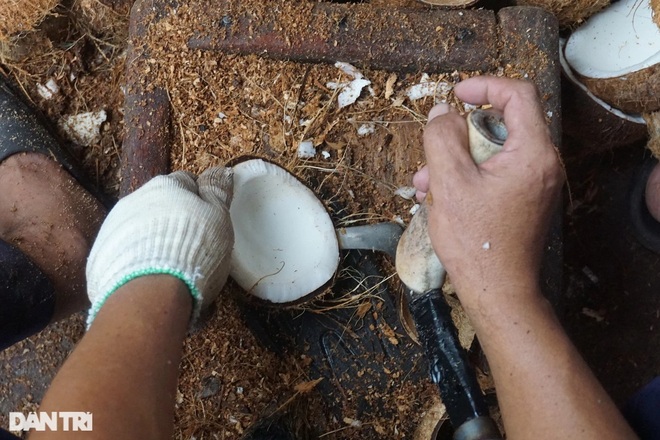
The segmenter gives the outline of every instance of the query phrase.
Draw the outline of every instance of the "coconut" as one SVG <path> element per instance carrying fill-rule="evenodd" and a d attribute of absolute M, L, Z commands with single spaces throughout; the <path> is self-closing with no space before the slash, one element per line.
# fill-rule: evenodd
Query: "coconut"
<path fill-rule="evenodd" d="M 592 17 L 572 34 L 568 40 L 565 50 L 566 60 L 585 86 L 596 96 L 613 106 L 627 113 L 640 113 L 653 112 L 660 108 L 660 28 L 653 22 L 650 0 L 620 0 Z"/>
<path fill-rule="evenodd" d="M 276 165 L 257 159 L 242 162 L 234 166 L 234 195 L 230 210 L 235 236 L 235 244 L 232 254 L 230 275 L 243 289 L 261 299 L 274 303 L 294 303 L 317 291 L 333 277 L 339 265 L 339 246 L 334 226 L 324 206 L 313 192 L 287 171 Z"/>
<path fill-rule="evenodd" d="M 628 114 L 613 107 L 595 96 L 579 80 L 573 73 L 564 56 L 564 48 L 566 41 L 561 39 L 559 52 L 562 71 L 565 79 L 562 83 L 562 126 L 566 134 L 579 141 L 584 148 L 579 153 L 595 153 L 633 144 L 645 138 L 647 134 L 647 128 L 644 120 L 641 116 Z"/>
<path fill-rule="evenodd" d="M 654 22 L 660 27 L 660 0 L 651 0 L 651 6 L 653 17 Z"/>
<path fill-rule="evenodd" d="M 610 4 L 610 0 L 516 0 L 516 5 L 527 6 L 536 6 L 541 7 L 551 12 L 557 17 L 560 27 L 565 28 L 573 27 L 604 8 Z"/>

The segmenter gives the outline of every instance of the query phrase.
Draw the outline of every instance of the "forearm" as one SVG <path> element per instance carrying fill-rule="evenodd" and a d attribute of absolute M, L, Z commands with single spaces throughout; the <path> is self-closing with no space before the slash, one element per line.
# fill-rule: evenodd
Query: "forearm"
<path fill-rule="evenodd" d="M 467 308 L 488 361 L 494 378 L 508 439 L 564 439 L 569 438 L 592 439 L 615 439 L 636 438 L 612 401 L 598 382 L 564 332 L 549 303 L 544 299 L 535 285 L 524 286 L 520 285 L 503 291 L 474 292 L 466 297 L 473 299 Z"/>
<path fill-rule="evenodd" d="M 41 406 L 40 411 L 84 411 L 93 413 L 93 432 L 77 433 L 81 438 L 92 439 L 158 439 L 171 438 L 173 429 L 173 411 L 179 365 L 182 353 L 182 344 L 190 318 L 192 302 L 187 287 L 179 280 L 166 274 L 138 278 L 126 284 L 108 299 L 88 332 L 57 375 Z M 31 439 L 46 438 L 50 439 L 71 438 L 76 432 L 33 432 Z"/>

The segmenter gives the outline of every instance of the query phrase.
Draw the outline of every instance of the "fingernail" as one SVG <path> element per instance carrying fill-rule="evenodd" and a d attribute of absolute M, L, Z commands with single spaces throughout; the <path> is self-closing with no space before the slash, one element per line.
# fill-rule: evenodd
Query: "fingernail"
<path fill-rule="evenodd" d="M 443 103 L 441 103 L 436 105 L 430 110 L 429 115 L 428 117 L 429 121 L 435 118 L 436 117 L 444 115 L 448 113 L 450 113 L 449 112 L 451 108 L 449 104 Z"/>

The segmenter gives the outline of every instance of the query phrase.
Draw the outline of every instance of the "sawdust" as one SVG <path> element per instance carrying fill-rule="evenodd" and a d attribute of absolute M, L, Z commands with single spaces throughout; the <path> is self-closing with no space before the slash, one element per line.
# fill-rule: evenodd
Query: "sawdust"
<path fill-rule="evenodd" d="M 17 83 L 18 88 L 28 95 L 35 107 L 42 111 L 56 128 L 60 119 L 66 116 L 93 111 L 106 110 L 109 119 L 101 126 L 101 138 L 87 149 L 70 142 L 69 146 L 74 154 L 81 160 L 88 174 L 94 176 L 98 185 L 111 195 L 118 192 L 118 164 L 123 134 L 123 93 L 120 87 L 124 77 L 129 4 L 117 2 L 115 8 L 100 3 L 96 0 L 78 0 L 69 9 L 59 5 L 55 10 L 57 14 L 48 17 L 32 32 L 13 42 L 8 51 L 0 53 L 0 68 Z M 45 98 L 41 92 L 50 80 L 56 85 L 57 92 Z M 59 131 L 63 138 L 67 140 L 67 133 Z"/>
<path fill-rule="evenodd" d="M 11 38 L 22 32 L 32 31 L 55 7 L 58 3 L 58 0 L 5 0 L 0 10 L 0 41 L 6 42 Z"/>

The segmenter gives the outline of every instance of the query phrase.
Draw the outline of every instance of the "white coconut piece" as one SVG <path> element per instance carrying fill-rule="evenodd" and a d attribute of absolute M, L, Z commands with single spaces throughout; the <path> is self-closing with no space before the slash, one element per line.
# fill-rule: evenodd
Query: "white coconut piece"
<path fill-rule="evenodd" d="M 566 45 L 565 54 L 567 62 L 591 92 L 611 105 L 629 113 L 639 113 L 655 111 L 660 107 L 660 49 L 660 30 L 653 20 L 650 0 L 620 0 L 590 18 L 571 35 Z"/>
<path fill-rule="evenodd" d="M 443 81 L 431 81 L 428 75 L 424 73 L 421 78 L 419 83 L 408 88 L 405 94 L 412 101 L 422 99 L 426 97 L 433 96 L 439 97 L 441 101 L 452 89 L 452 85 Z"/>
<path fill-rule="evenodd" d="M 338 97 L 338 105 L 340 109 L 348 106 L 356 102 L 360 96 L 364 88 L 371 85 L 371 81 L 363 77 L 363 75 L 357 68 L 350 64 L 345 62 L 336 62 L 335 66 L 347 75 L 353 78 L 353 80 L 349 82 L 342 82 L 338 83 L 334 82 L 328 82 L 325 86 L 332 90 L 340 90 Z M 373 89 L 370 93 L 374 94 Z"/>
<path fill-rule="evenodd" d="M 101 110 L 96 112 L 87 112 L 63 117 L 59 122 L 60 126 L 70 139 L 83 146 L 91 146 L 100 136 L 100 130 L 101 126 L 107 119 L 107 114 L 105 110 Z"/>
<path fill-rule="evenodd" d="M 407 186 L 403 186 L 396 189 L 394 194 L 403 198 L 407 200 L 412 200 L 414 197 L 416 193 L 416 189 L 415 187 Z"/>
<path fill-rule="evenodd" d="M 354 66 L 349 63 L 339 61 L 337 62 L 336 62 L 334 66 L 339 69 L 343 71 L 346 74 L 354 78 L 354 79 L 358 79 L 363 78 L 363 74 Z"/>
<path fill-rule="evenodd" d="M 360 136 L 364 136 L 375 133 L 375 124 L 371 123 L 366 123 L 361 125 L 360 125 L 357 130 L 357 134 Z"/>
<path fill-rule="evenodd" d="M 297 150 L 297 154 L 299 158 L 307 159 L 312 158 L 316 155 L 316 150 L 312 141 L 311 140 L 307 140 L 299 143 L 299 145 Z"/>
<path fill-rule="evenodd" d="M 261 299 L 275 303 L 288 303 L 295 302 L 316 291 L 332 278 L 339 264 L 339 248 L 334 226 L 324 206 L 310 189 L 281 167 L 255 158 L 234 166 L 234 195 L 230 210 L 235 236 L 230 275 L 245 290 Z"/>
<path fill-rule="evenodd" d="M 338 97 L 338 105 L 340 109 L 348 106 L 356 102 L 360 96 L 364 87 L 365 87 L 371 84 L 371 82 L 364 78 L 358 78 L 345 85 L 340 93 Z"/>
<path fill-rule="evenodd" d="M 55 80 L 52 78 L 47 81 L 45 85 L 37 83 L 37 91 L 39 95 L 43 98 L 47 100 L 52 99 L 54 95 L 58 94 L 60 89 L 58 85 Z"/>

